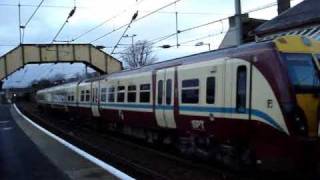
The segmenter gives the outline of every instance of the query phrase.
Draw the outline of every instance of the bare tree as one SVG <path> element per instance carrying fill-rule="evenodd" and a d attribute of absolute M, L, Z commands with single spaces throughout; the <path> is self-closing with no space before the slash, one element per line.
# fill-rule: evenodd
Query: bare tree
<path fill-rule="evenodd" d="M 122 59 L 130 69 L 141 67 L 152 63 L 156 61 L 156 57 L 153 54 L 152 45 L 147 41 L 137 41 L 136 43 L 124 50 L 124 52 L 121 56 Z"/>

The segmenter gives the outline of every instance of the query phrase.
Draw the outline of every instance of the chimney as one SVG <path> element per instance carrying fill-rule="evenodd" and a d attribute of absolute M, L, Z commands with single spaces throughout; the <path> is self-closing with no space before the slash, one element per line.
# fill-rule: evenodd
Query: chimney
<path fill-rule="evenodd" d="M 278 15 L 279 15 L 283 12 L 290 8 L 290 0 L 277 0 L 278 6 Z"/>

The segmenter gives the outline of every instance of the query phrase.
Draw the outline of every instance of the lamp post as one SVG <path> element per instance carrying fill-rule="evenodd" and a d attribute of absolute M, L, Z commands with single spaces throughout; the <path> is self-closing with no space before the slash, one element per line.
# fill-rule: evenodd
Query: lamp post
<path fill-rule="evenodd" d="M 210 43 L 199 42 L 195 44 L 195 46 L 199 46 L 208 45 L 209 52 L 211 49 L 211 47 Z"/>

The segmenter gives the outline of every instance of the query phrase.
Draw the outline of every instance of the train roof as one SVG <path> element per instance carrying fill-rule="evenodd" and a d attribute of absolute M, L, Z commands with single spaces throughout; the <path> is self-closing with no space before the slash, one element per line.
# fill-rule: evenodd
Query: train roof
<path fill-rule="evenodd" d="M 163 69 L 163 68 L 176 66 L 184 64 L 189 64 L 215 59 L 221 57 L 235 57 L 247 53 L 251 53 L 255 50 L 267 48 L 273 48 L 273 41 L 266 41 L 264 42 L 254 42 L 238 46 L 235 46 L 227 48 L 214 50 L 209 51 L 190 55 L 169 60 L 159 62 L 148 65 L 135 69 L 125 70 L 104 75 L 83 80 L 79 82 L 73 82 L 65 84 L 60 85 L 53 87 L 38 91 L 38 92 L 45 91 L 57 90 L 63 87 L 64 88 L 78 84 L 82 84 L 94 81 L 101 80 L 109 78 L 119 77 L 133 74 L 138 73 L 147 72 L 158 69 Z"/>
<path fill-rule="evenodd" d="M 69 83 L 63 84 L 47 88 L 39 90 L 39 91 L 36 92 L 39 93 L 46 92 L 50 91 L 54 91 L 59 90 L 62 88 L 71 88 L 77 85 L 79 82 L 71 82 Z"/>
<path fill-rule="evenodd" d="M 184 64 L 189 64 L 215 59 L 221 57 L 233 57 L 250 52 L 252 54 L 252 50 L 256 50 L 266 48 L 273 48 L 273 42 L 271 41 L 266 41 L 264 42 L 255 42 L 242 45 L 238 46 L 235 46 L 227 48 L 214 50 L 195 54 L 190 55 L 173 59 L 159 62 L 148 65 L 135 69 L 128 70 L 124 70 L 119 72 L 115 72 L 111 74 L 102 76 L 105 78 L 109 78 L 121 76 L 125 75 L 129 75 L 134 73 L 138 73 L 150 71 L 158 69 L 162 69 L 167 67 L 171 67 Z"/>

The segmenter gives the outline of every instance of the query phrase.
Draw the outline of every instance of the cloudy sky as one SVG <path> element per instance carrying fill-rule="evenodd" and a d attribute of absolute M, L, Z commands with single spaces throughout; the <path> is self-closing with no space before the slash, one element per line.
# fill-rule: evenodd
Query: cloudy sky
<path fill-rule="evenodd" d="M 128 23 L 135 11 L 139 11 L 138 18 L 130 27 L 126 34 L 130 35 L 135 34 L 134 41 L 143 40 L 147 40 L 153 42 L 160 38 L 175 32 L 176 19 L 175 12 L 178 12 L 178 29 L 182 30 L 223 18 L 228 17 L 234 14 L 234 0 L 181 0 L 151 15 L 147 16 L 146 15 L 168 4 L 174 2 L 174 0 L 44 0 L 43 4 L 25 28 L 23 43 L 50 43 L 66 19 L 72 8 L 76 5 L 76 11 L 73 17 L 72 16 L 56 40 L 69 41 L 76 43 L 92 43 L 95 45 L 102 45 L 106 47 L 106 51 L 110 53 L 113 47 L 119 39 L 125 28 L 121 29 L 101 38 L 104 35 Z M 208 46 L 193 46 L 199 42 L 210 43 L 213 50 L 218 47 L 225 33 L 228 29 L 228 24 L 227 19 L 213 24 L 183 33 L 179 34 L 179 43 L 182 45 L 178 48 L 163 49 L 158 47 L 165 44 L 176 45 L 176 36 L 154 44 L 154 52 L 159 61 L 165 60 L 208 50 Z M 19 25 L 18 6 L 19 0 L 0 0 L 0 55 L 4 54 L 19 44 Z M 15 73 L 5 81 L 4 87 L 9 87 L 16 86 L 21 87 L 25 86 L 34 79 L 40 79 L 47 76 L 53 76 L 57 73 L 62 73 L 70 76 L 77 72 L 83 72 L 84 66 L 79 64 L 67 65 L 68 64 L 60 65 L 44 64 L 46 65 L 28 65 L 23 69 Z M 21 24 L 25 25 L 41 0 L 20 0 L 21 6 Z M 265 0 L 261 1 L 253 0 L 242 0 L 242 9 L 243 13 L 275 4 L 277 0 Z M 250 13 L 249 16 L 254 18 L 269 19 L 277 15 L 277 7 L 273 6 L 268 8 Z M 131 38 L 123 38 L 120 44 L 131 44 Z M 118 47 L 115 52 L 122 52 L 126 45 Z M 303 0 L 292 0 L 292 6 L 302 1 Z M 115 53 L 114 57 L 119 57 Z M 97 28 L 92 28 L 102 25 Z"/>

